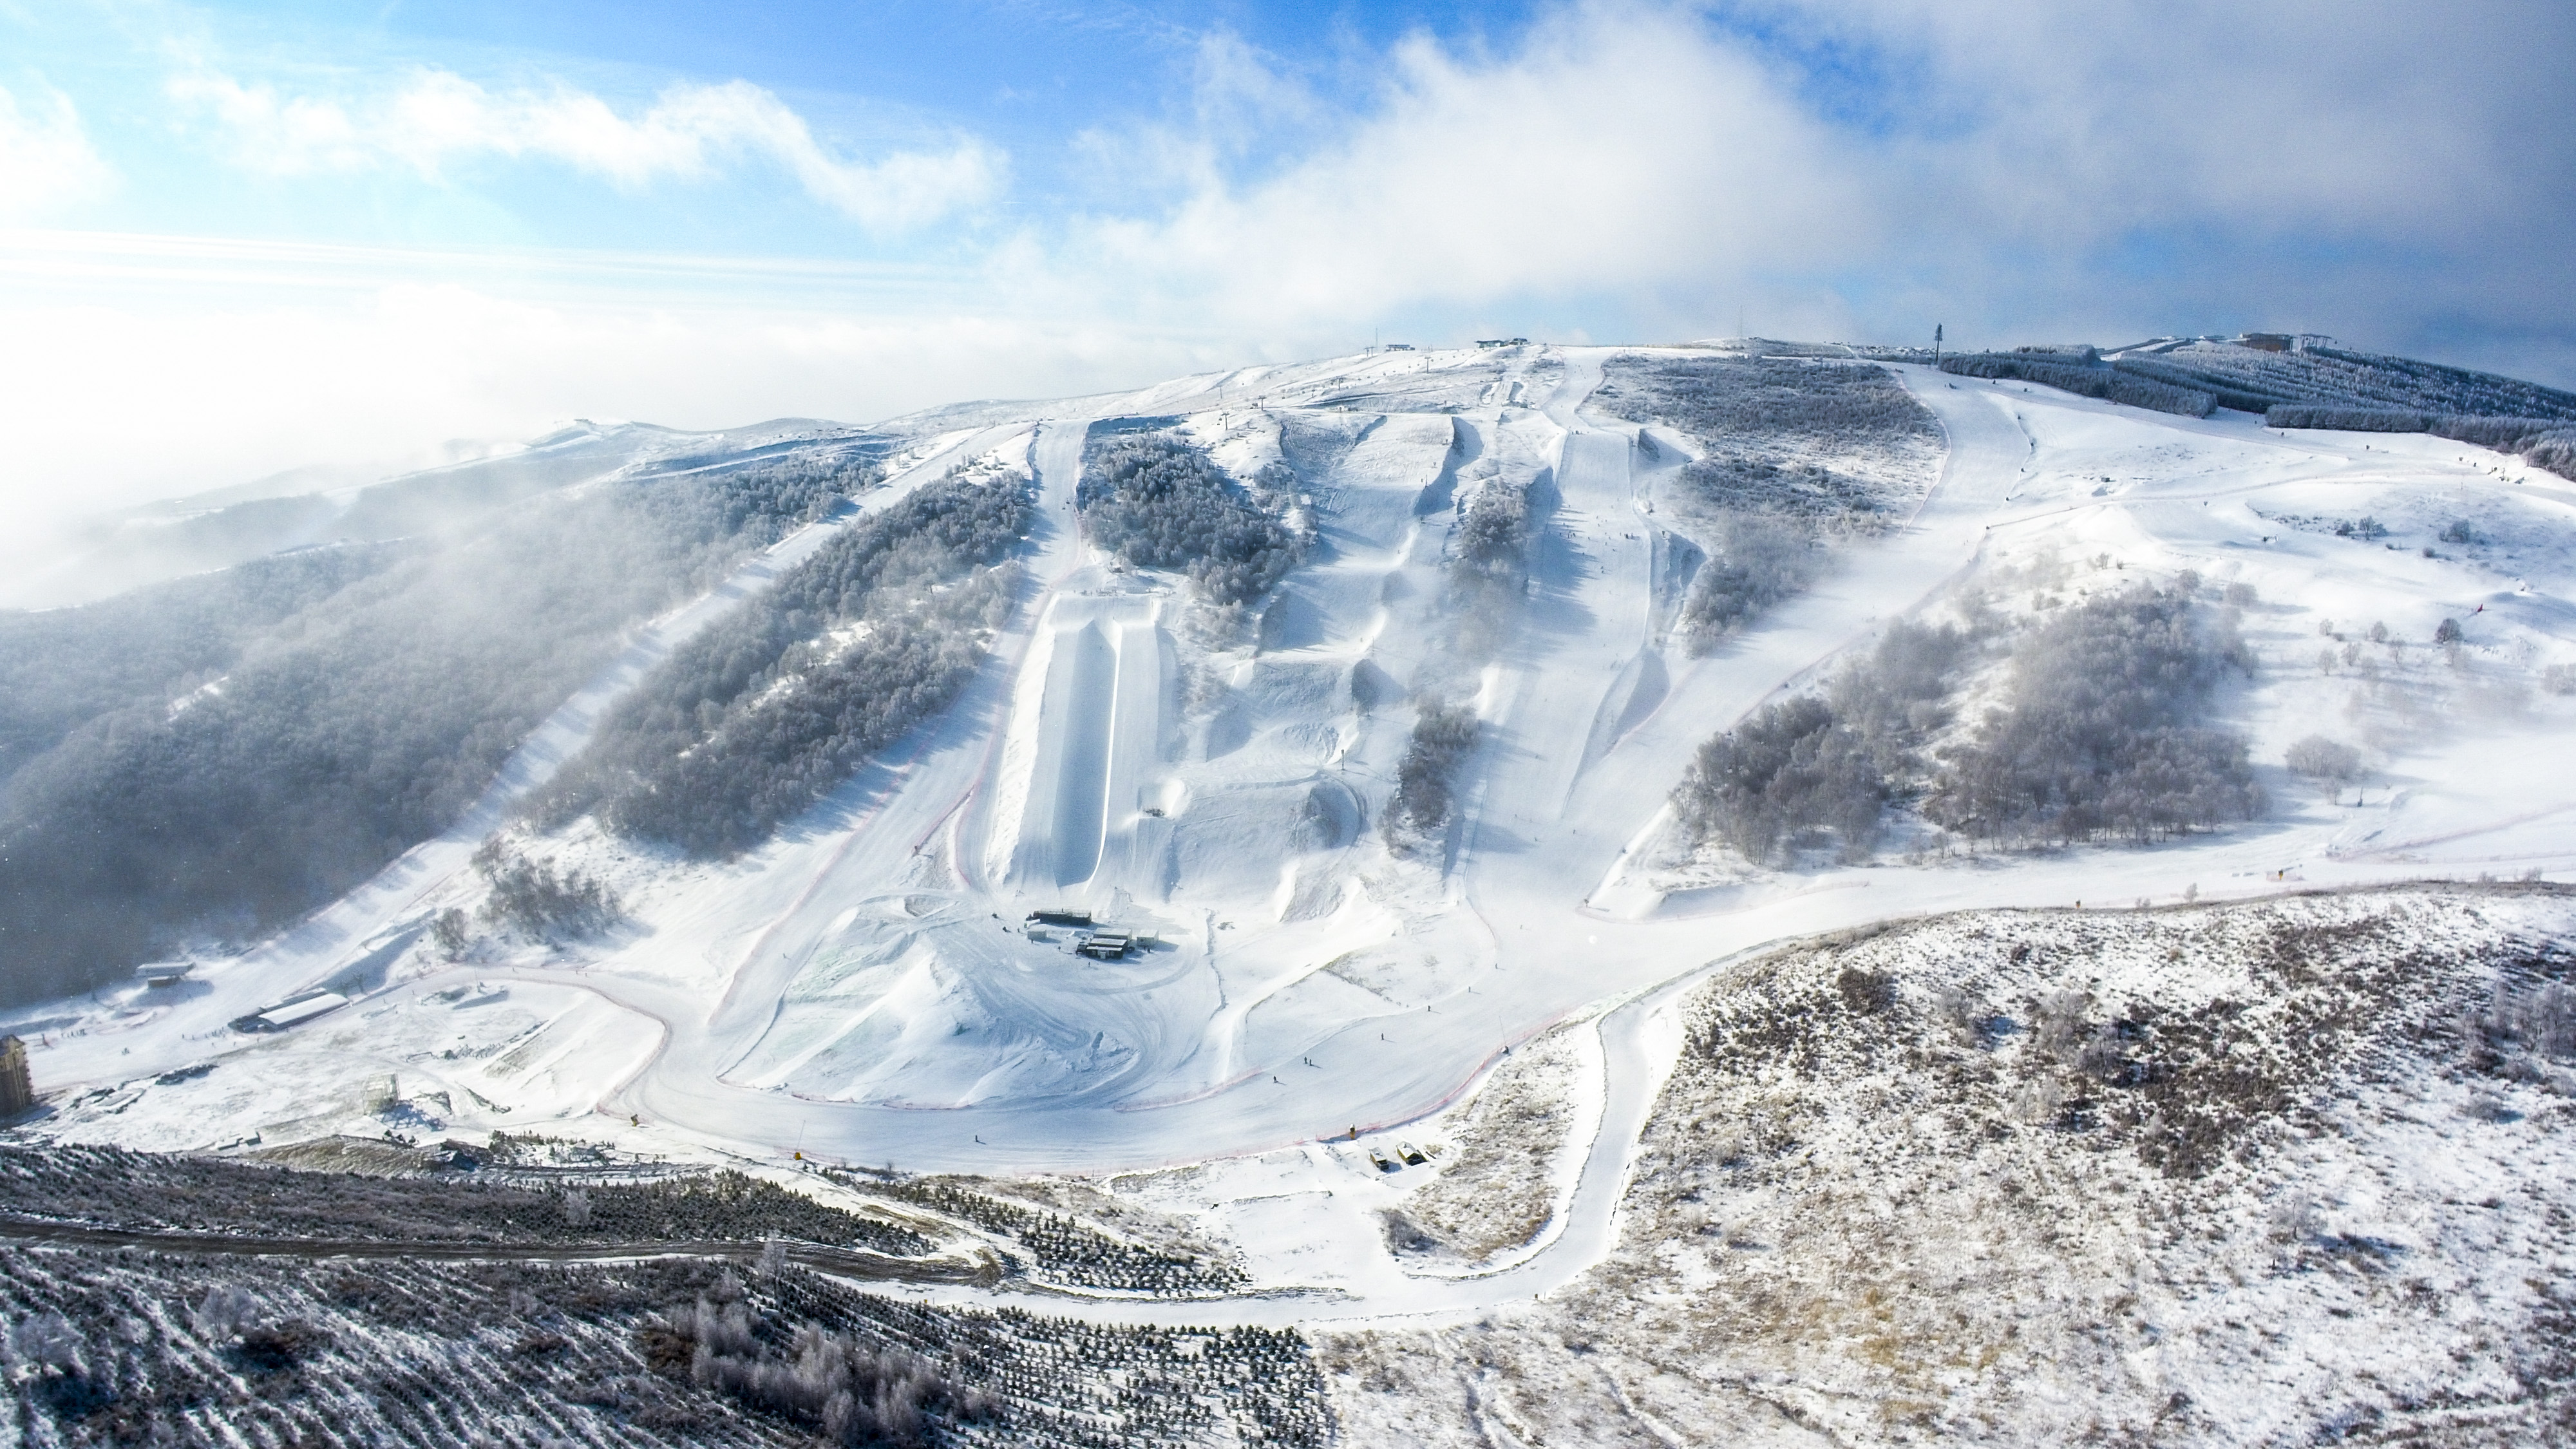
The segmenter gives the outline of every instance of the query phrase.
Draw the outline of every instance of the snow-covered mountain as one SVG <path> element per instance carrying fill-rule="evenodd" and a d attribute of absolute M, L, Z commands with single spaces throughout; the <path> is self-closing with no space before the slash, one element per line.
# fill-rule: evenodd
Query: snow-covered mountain
<path fill-rule="evenodd" d="M 18 1009 L 53 1140 L 222 1153 L 387 1129 L 560 1134 L 622 1154 L 981 1175 L 1090 1174 L 1238 1252 L 1256 1297 L 1087 1305 L 1109 1320 L 1437 1331 L 1438 1372 L 1352 1442 L 1680 1442 L 1723 1419 L 1731 1436 L 1902 1439 L 1904 1417 L 1832 1407 L 1874 1394 L 1927 1404 L 1925 1422 L 2047 1438 L 2042 1408 L 1843 1356 L 1806 1387 L 1713 1398 L 1619 1383 L 1714 1329 L 1650 1315 L 1609 1359 L 1598 1434 L 1489 1377 L 1546 1335 L 1602 1335 L 1638 1292 L 1723 1299 L 1724 1334 L 1929 1342 L 1908 1314 L 1782 1330 L 1780 1314 L 1854 1315 L 1824 1260 L 1735 1258 L 1811 1230 L 1850 1247 L 1872 1213 L 1965 1212 L 1997 1254 L 2060 1271 L 1980 1188 L 1896 1193 L 1887 1180 L 1986 1171 L 1857 1106 L 2019 1130 L 2015 1179 L 2155 1198 L 2167 1178 L 2212 1186 L 2098 1222 L 2103 1235 L 2274 1221 L 2292 1193 L 2338 1235 L 2467 1262 L 2467 1229 L 2385 1226 L 2421 1179 L 2366 1152 L 2377 1194 L 2329 1205 L 2242 1122 L 2185 1171 L 2163 1156 L 2192 1105 L 2164 1100 L 2113 1184 L 2073 1090 L 2143 1092 L 2162 1049 L 2117 1047 L 2219 1007 L 2325 1011 L 2242 962 L 2253 920 L 2402 937 L 2408 895 L 2280 908 L 2280 896 L 2437 880 L 2445 983 L 2403 1006 L 2427 1030 L 2559 979 L 2565 904 L 2544 886 L 2483 906 L 2478 883 L 2541 881 L 2576 864 L 2576 483 L 2548 469 L 2576 397 L 2281 338 L 1969 359 L 1737 340 L 1680 347 L 1403 350 L 1186 378 L 1128 395 L 956 407 L 860 429 L 789 421 L 717 436 L 599 429 L 530 446 L 561 466 L 409 485 L 403 517 L 348 541 L 420 555 L 330 578 L 172 679 L 95 686 L 166 734 L 356 606 L 410 611 L 482 586 L 460 560 L 644 486 L 729 490 L 682 550 L 642 523 L 567 587 L 648 556 L 657 572 L 529 662 L 490 665 L 493 698 L 556 686 L 544 717 L 459 719 L 486 766 L 353 850 L 371 876 L 152 928 L 261 937 L 169 986 L 122 985 Z M 2339 1024 L 2336 1045 L 2230 1109 L 2270 1123 L 2368 1110 L 2377 1133 L 2438 1068 L 2388 1064 L 2423 1041 Z M 2215 1349 L 2226 1254 L 2168 1246 L 2151 1253 L 2165 1293 L 2158 1362 L 2176 1400 L 2261 1376 L 2264 1357 Z M 38 726 L 1 797 L 21 853 L 91 807 L 64 781 L 105 710 Z M 2481 1311 L 2509 1338 L 2567 1299 L 2565 1234 L 2518 1219 L 2487 1252 L 2558 1285 Z M 2532 1068 L 2476 1119 L 2559 1132 L 2563 1042 L 2493 1028 Z M 1955 1274 L 1915 1290 L 1879 1266 L 1880 1291 L 1985 1295 L 1953 1347 L 1965 1382 L 1985 1383 L 2002 1301 Z M 2215 1439 L 2306 1432 L 2343 1402 L 2312 1383 L 2279 1416 L 2174 1418 Z M 2566 1188 L 2564 1147 L 2480 1140 L 2542 1197 Z M 1840 957 L 1765 957 L 1770 947 L 1960 912 Z M 2236 405 L 2360 408 L 2364 432 L 2278 427 Z M 2498 396 L 2516 410 L 2510 450 L 2460 440 L 2465 406 Z M 2096 1418 L 2143 1432 L 2167 1398 L 2123 1387 Z M 1334 1347 L 1353 1382 L 1390 1371 L 1386 1337 Z M 271 1032 L 260 1015 L 325 990 L 347 1003 Z M 1500 1312 L 1521 1336 L 1487 1355 L 1456 1328 Z M 2135 1261 L 2065 1266 L 2090 1303 Z M 2368 1351 L 2392 1383 L 2415 1342 L 2389 1327 Z M 1747 1385 L 1798 1365 L 1711 1349 Z M 1742 1271 L 1785 1274 L 1779 1293 L 1714 1288 Z M 1130 950 L 1080 954 L 1092 931 L 1133 935 Z M 2399 1086 L 2351 1087 L 2347 1056 Z M 1742 1180 L 1692 1160 L 1768 1163 Z"/>

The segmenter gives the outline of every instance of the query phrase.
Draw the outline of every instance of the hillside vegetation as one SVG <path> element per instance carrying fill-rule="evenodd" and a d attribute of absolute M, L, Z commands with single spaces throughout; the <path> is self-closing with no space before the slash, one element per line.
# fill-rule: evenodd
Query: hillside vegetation
<path fill-rule="evenodd" d="M 1998 704 L 1963 730 L 1945 735 L 1965 673 L 2002 625 L 1988 616 L 1969 629 L 1898 623 L 1822 691 L 1772 703 L 1704 744 L 1674 798 L 1682 829 L 1693 842 L 1718 842 L 1755 863 L 1788 862 L 1800 849 L 1830 843 L 1845 861 L 1866 860 L 1879 842 L 1889 804 L 1912 805 L 1928 821 L 1968 841 L 2068 843 L 2102 839 L 2144 843 L 2255 816 L 2265 807 L 2241 734 L 2208 722 L 2215 690 L 2230 671 L 2251 666 L 2229 613 L 2195 602 L 2197 579 L 2164 588 L 2141 584 L 2098 594 L 2026 626 L 2009 641 L 2007 674 Z"/>
<path fill-rule="evenodd" d="M 1323 1449 L 1331 1433 L 1308 1343 L 1295 1331 L 1121 1329 L 1032 1314 L 949 1309 L 869 1294 L 762 1253 L 739 1264 L 682 1255 L 569 1266 L 499 1249 L 483 1262 L 304 1256 L 284 1244 L 262 1256 L 189 1256 L 152 1250 L 0 1246 L 0 1320 L 6 1320 L 16 1437 L 38 1446 L 145 1443 L 181 1446 L 451 1444 L 582 1446 L 1031 1446 L 1035 1449 L 1121 1449 L 1135 1444 L 1248 1443 Z"/>
<path fill-rule="evenodd" d="M 2576 1431 L 2576 1272 L 2563 1203 L 2576 1178 L 2576 1034 L 2565 892 L 2373 892 L 2157 912 L 1976 912 L 1806 943 L 1718 975 L 1686 1004 L 1684 1044 L 1638 1147 L 1610 1258 L 1524 1313 L 1444 1329 L 1333 1335 L 1318 1345 L 1345 1436 L 1365 1443 L 1776 1443 L 2539 1444 Z"/>
<path fill-rule="evenodd" d="M 2270 408 L 2265 420 L 2272 427 L 2403 433 L 2422 433 L 2470 443 L 2522 457 L 2532 465 L 2576 481 L 2576 423 L 2566 419 L 2424 413 L 2415 411 L 2281 403 Z"/>
<path fill-rule="evenodd" d="M 2345 408 L 2520 417 L 2576 422 L 2576 394 L 2493 374 L 2389 355 L 2346 349 L 2313 339 L 2290 351 L 2273 351 L 2230 342 L 2195 340 L 2161 342 L 2121 351 L 2109 365 L 2122 373 L 2212 393 L 2220 406 L 2258 413 L 2283 405 L 2317 405 Z"/>
<path fill-rule="evenodd" d="M 248 647 L 342 590 L 419 552 L 415 545 L 381 544 L 307 549 L 138 590 L 85 607 L 32 612 L 0 612 L 0 781 L 4 781 L 89 721 L 142 705 L 166 706 L 224 678 Z"/>
<path fill-rule="evenodd" d="M 959 471 L 847 530 L 756 598 L 682 645 L 608 714 L 585 749 L 532 804 L 531 813 L 552 827 L 593 809 L 611 830 L 713 856 L 749 849 L 849 777 L 861 762 L 949 705 L 983 658 L 986 637 L 1017 605 L 1020 574 L 1010 560 L 1029 524 L 1026 480 Z"/>
<path fill-rule="evenodd" d="M 0 709 L 14 766 L 0 787 L 0 1001 L 25 1001 L 81 989 L 191 942 L 249 939 L 341 893 L 458 817 L 528 731 L 613 657 L 627 628 L 711 586 L 748 552 L 782 537 L 863 477 L 773 467 L 629 480 L 522 502 L 461 531 L 382 548 L 298 554 L 96 605 L 9 618 L 0 630 L 0 678 L 76 681 L 72 691 L 32 690 L 30 704 Z M 154 604 L 174 602 L 180 628 L 166 628 Z"/>
<path fill-rule="evenodd" d="M 1893 519 L 1897 506 L 1930 482 L 1929 458 L 1942 439 L 1938 423 L 1887 370 L 1876 365 L 1721 355 L 1687 359 L 1627 357 L 1609 363 L 1593 405 L 1634 422 L 1663 424 L 1689 437 L 1700 454 L 1683 465 L 1667 494 L 1679 506 L 1670 523 L 1690 535 L 1707 557 L 1690 584 L 1673 628 L 1700 655 L 1812 583 L 1829 562 L 1825 549 L 1836 537 L 1877 531 Z"/>
<path fill-rule="evenodd" d="M 1261 501 L 1249 496 L 1199 450 L 1166 433 L 1096 439 L 1087 452 L 1077 498 L 1089 540 L 1136 566 L 1183 572 L 1206 599 L 1220 606 L 1243 604 L 1266 593 L 1300 559 L 1300 540 Z"/>
<path fill-rule="evenodd" d="M 1986 379 L 2014 379 L 2040 383 L 2063 391 L 2136 407 L 2192 417 L 2206 417 L 2219 403 L 2215 395 L 2200 388 L 2181 386 L 2120 368 L 2095 365 L 2091 359 L 2017 353 L 1946 355 L 1938 365 L 1944 373 Z"/>

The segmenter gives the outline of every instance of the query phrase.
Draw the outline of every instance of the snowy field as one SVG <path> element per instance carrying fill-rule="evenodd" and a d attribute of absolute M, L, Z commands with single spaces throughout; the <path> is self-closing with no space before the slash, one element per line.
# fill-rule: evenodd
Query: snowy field
<path fill-rule="evenodd" d="M 2300 889 L 2576 869 L 2576 700 L 2543 684 L 2576 654 L 2576 487 L 2504 456 L 2425 436 L 2273 432 L 2240 413 L 2197 421 L 1894 364 L 1948 440 L 1902 526 L 1839 543 L 1823 578 L 1702 658 L 1667 636 L 1663 490 L 1691 442 L 1591 407 L 1613 349 L 1534 347 L 1366 356 L 1184 379 L 1126 396 L 956 408 L 884 426 L 911 441 L 865 510 L 977 460 L 1028 473 L 1038 498 L 1026 597 L 962 698 L 756 852 L 710 863 L 618 842 L 587 822 L 531 837 L 509 815 L 658 657 L 848 524 L 815 524 L 651 632 L 536 732 L 467 820 L 290 932 L 170 990 L 128 989 L 18 1013 L 55 1138 L 174 1150 L 245 1148 L 333 1134 L 543 1132 L 681 1160 L 854 1164 L 984 1177 L 1079 1173 L 1236 1246 L 1265 1297 L 1087 1306 L 1105 1318 L 1274 1324 L 1462 1323 L 1561 1289 L 1619 1252 L 1630 1159 L 1687 1032 L 1683 1002 L 1711 966 L 1817 933 L 1954 910 L 2250 901 Z M 1678 847 L 1666 801 L 1700 742 L 1909 617 L 1947 617 L 1969 589 L 2009 607 L 2190 571 L 2237 594 L 2257 669 L 2222 701 L 2273 803 L 2258 821 L 2145 847 L 1885 856 L 1872 865 L 1722 870 Z M 1242 480 L 1284 459 L 1315 544 L 1249 620 L 1219 617 L 1172 575 L 1131 568 L 1086 544 L 1073 503 L 1089 429 L 1122 418 L 1165 419 Z M 615 886 L 630 918 L 607 937 L 561 949 L 488 942 L 461 963 L 430 950 L 431 916 L 481 896 L 467 858 L 492 831 Z M 1527 608 L 1489 663 L 1442 656 L 1443 570 L 1463 488 L 1522 489 L 1531 511 Z M 1421 683 L 1461 675 L 1485 729 L 1441 849 L 1400 858 L 1380 835 Z M 1126 961 L 1090 962 L 1022 916 L 1078 908 L 1150 938 Z M 2321 789 L 2281 768 L 2288 744 L 2316 732 L 2351 742 L 2368 763 L 2356 785 Z M 292 1031 L 246 1038 L 226 1022 L 325 983 L 354 999 Z M 1532 1231 L 1475 1222 L 1424 1184 L 1465 1168 Z M 1537 1137 L 1468 1153 L 1502 1121 Z M 1403 1143 L 1445 1151 L 1384 1171 Z M 2445 618 L 2464 626 L 2458 650 L 2431 643 Z"/>

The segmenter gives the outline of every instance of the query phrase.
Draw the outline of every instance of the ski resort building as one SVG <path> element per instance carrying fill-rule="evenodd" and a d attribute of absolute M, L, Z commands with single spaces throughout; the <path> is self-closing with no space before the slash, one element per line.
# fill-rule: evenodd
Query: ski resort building
<path fill-rule="evenodd" d="M 27 1056 L 23 1042 L 19 1037 L 12 1035 L 0 1039 L 0 1120 L 15 1118 L 31 1110 L 35 1101 Z"/>
<path fill-rule="evenodd" d="M 136 968 L 136 977 L 149 988 L 169 988 L 186 979 L 193 971 L 194 963 L 190 961 L 147 963 Z"/>
<path fill-rule="evenodd" d="M 327 1013 L 347 1003 L 347 998 L 336 993 L 325 991 L 293 999 L 234 1020 L 229 1024 L 233 1030 L 246 1033 L 259 1033 L 279 1031 Z"/>
<path fill-rule="evenodd" d="M 1078 953 L 1089 958 L 1101 960 L 1122 960 L 1134 945 L 1133 934 L 1125 931 L 1101 930 L 1090 935 L 1076 948 Z"/>

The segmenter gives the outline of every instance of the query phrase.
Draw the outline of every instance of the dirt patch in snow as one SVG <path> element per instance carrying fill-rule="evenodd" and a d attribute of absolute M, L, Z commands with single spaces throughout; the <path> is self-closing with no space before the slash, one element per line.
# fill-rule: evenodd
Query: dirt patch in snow
<path fill-rule="evenodd" d="M 1457 1142 L 1442 1170 L 1404 1202 L 1404 1219 L 1436 1242 L 1442 1251 L 1479 1263 L 1523 1246 L 1539 1235 L 1559 1206 L 1559 1170 L 1574 1132 L 1579 1107 L 1575 1076 L 1582 1066 L 1574 1033 L 1591 1030 L 1588 1024 L 1559 1029 L 1528 1044 L 1503 1061 L 1450 1125 Z"/>

